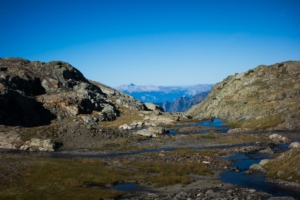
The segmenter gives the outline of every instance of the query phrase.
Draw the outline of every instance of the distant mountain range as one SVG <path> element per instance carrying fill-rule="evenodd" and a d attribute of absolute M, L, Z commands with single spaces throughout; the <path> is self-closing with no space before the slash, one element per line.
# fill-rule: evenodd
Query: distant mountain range
<path fill-rule="evenodd" d="M 166 101 L 162 103 L 156 103 L 160 106 L 167 112 L 183 112 L 187 110 L 193 106 L 194 105 L 202 101 L 207 97 L 208 93 L 209 92 L 202 92 L 202 93 L 194 95 L 194 96 L 190 98 L 186 97 L 180 97 L 177 99 L 172 103 Z"/>
<path fill-rule="evenodd" d="M 200 84 L 192 86 L 185 86 L 187 87 L 179 86 L 158 86 L 148 85 L 142 86 L 131 84 L 127 85 L 123 85 L 118 87 L 116 87 L 116 89 L 128 94 L 141 101 L 146 102 L 158 103 L 167 102 L 165 101 L 172 103 L 177 99 L 181 97 L 185 97 L 189 98 L 197 94 L 199 94 L 203 92 L 208 92 L 213 86 L 213 84 Z"/>

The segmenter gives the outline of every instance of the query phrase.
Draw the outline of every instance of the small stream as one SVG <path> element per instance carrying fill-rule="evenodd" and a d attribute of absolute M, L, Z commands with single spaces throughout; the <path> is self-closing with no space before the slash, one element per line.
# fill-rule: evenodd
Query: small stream
<path fill-rule="evenodd" d="M 268 193 L 274 196 L 290 196 L 296 198 L 294 199 L 299 199 L 300 193 L 286 188 L 281 187 L 275 183 L 266 182 L 266 175 L 262 173 L 253 173 L 249 175 L 245 174 L 245 171 L 249 170 L 249 167 L 253 164 L 257 164 L 263 159 L 271 158 L 268 155 L 259 153 L 247 154 L 239 153 L 235 155 L 225 159 L 231 161 L 235 162 L 230 166 L 240 170 L 240 172 L 231 171 L 223 172 L 220 179 L 222 182 L 238 185 L 249 188 L 255 189 L 255 190 Z M 289 145 L 283 145 L 279 148 L 287 147 Z"/>
<path fill-rule="evenodd" d="M 193 123 L 187 123 L 179 124 L 176 126 L 181 127 L 190 126 L 199 127 L 203 127 L 204 129 L 192 133 L 204 134 L 209 133 L 212 129 L 213 128 L 213 131 L 217 133 L 227 133 L 227 131 L 232 127 L 225 126 L 223 125 L 223 121 L 218 118 L 217 118 L 212 121 L 208 121 Z M 174 135 L 175 135 L 179 133 L 182 133 L 175 130 L 171 129 L 170 131 L 169 129 L 169 134 Z M 183 134 L 188 134 L 189 131 L 185 132 L 183 132 Z M 207 129 L 204 128 L 207 127 Z"/>

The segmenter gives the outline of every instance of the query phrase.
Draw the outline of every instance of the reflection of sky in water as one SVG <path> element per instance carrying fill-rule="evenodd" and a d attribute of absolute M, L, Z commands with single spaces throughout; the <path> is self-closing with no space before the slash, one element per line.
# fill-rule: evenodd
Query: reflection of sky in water
<path fill-rule="evenodd" d="M 214 127 L 217 129 L 216 132 L 226 132 L 231 128 L 227 126 L 224 126 L 222 121 L 219 119 L 217 118 L 212 121 L 207 121 L 196 124 L 199 126 Z M 203 131 L 199 133 L 207 133 L 210 131 L 205 132 L 206 130 Z"/>
<path fill-rule="evenodd" d="M 199 123 L 198 126 L 204 126 L 215 127 L 219 127 L 223 126 L 223 124 L 221 120 L 217 118 L 212 121 L 207 121 Z"/>
<path fill-rule="evenodd" d="M 271 183 L 265 182 L 266 178 L 265 174 L 259 173 L 254 173 L 250 175 L 246 175 L 243 171 L 244 171 L 248 170 L 251 165 L 256 163 L 257 165 L 262 159 L 266 158 L 264 155 L 260 154 L 244 154 L 240 153 L 233 156 L 229 156 L 231 157 L 226 158 L 226 160 L 235 161 L 237 161 L 230 166 L 233 168 L 238 167 L 242 172 L 236 173 L 238 172 L 233 171 L 225 172 L 222 173 L 220 180 L 224 182 L 238 185 L 246 187 L 255 189 L 259 191 L 266 192 L 273 195 L 274 196 L 292 196 L 296 198 L 298 198 L 300 194 L 295 191 L 287 190 L 289 189 L 282 188 L 275 184 Z"/>
<path fill-rule="evenodd" d="M 120 183 L 122 184 L 118 184 L 109 188 L 109 190 L 125 191 L 136 191 L 137 189 L 137 184 L 133 183 Z"/>

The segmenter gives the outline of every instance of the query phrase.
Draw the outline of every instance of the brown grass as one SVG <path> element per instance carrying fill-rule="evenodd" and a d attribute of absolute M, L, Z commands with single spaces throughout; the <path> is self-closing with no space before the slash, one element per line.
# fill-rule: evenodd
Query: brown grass
<path fill-rule="evenodd" d="M 267 162 L 266 168 L 268 172 L 267 176 L 272 178 L 285 180 L 286 181 L 300 183 L 300 149 L 292 149 L 288 151 L 283 153 L 272 161 L 268 163 Z M 283 171 L 284 173 L 280 176 L 277 175 L 278 171 Z"/>
<path fill-rule="evenodd" d="M 270 116 L 258 119 L 253 120 L 244 124 L 243 127 L 246 128 L 254 128 L 258 130 L 261 129 L 265 129 L 276 126 L 277 125 L 285 121 L 282 117 L 282 113 L 277 113 L 277 114 Z"/>
<path fill-rule="evenodd" d="M 236 144 L 250 142 L 265 142 L 270 141 L 270 138 L 269 138 L 265 136 L 253 134 L 244 134 L 240 133 L 239 135 L 230 135 L 219 140 L 218 143 L 221 144 Z"/>

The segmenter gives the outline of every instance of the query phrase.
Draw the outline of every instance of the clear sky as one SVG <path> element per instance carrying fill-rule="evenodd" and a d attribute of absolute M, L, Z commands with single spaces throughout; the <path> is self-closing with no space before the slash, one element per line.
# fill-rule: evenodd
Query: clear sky
<path fill-rule="evenodd" d="M 292 60 L 300 60 L 300 0 L 295 0 L 0 0 L 0 57 L 18 57 L 46 62 L 54 60 L 60 60 L 68 62 L 82 72 L 87 78 L 101 82 L 110 86 L 118 86 L 124 84 L 134 83 L 138 85 L 145 85 L 149 84 L 166 86 L 175 85 L 190 85 L 202 83 L 215 83 L 221 81 L 229 75 L 239 72 L 243 72 L 262 64 L 272 64 L 283 61 Z"/>

